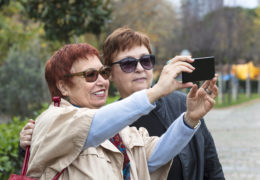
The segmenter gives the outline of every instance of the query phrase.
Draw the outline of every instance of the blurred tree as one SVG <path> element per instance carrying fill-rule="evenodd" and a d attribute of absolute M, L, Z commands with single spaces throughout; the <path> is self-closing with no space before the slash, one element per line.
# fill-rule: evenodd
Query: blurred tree
<path fill-rule="evenodd" d="M 0 0 L 0 10 L 3 6 L 8 5 L 9 5 L 10 1 L 11 0 Z"/>
<path fill-rule="evenodd" d="M 253 21 L 254 23 L 253 27 L 254 31 L 254 37 L 253 35 L 252 40 L 251 53 L 254 54 L 254 58 L 255 62 L 260 64 L 260 50 L 259 52 L 260 46 L 260 5 L 257 9 L 256 7 L 254 19 Z"/>
<path fill-rule="evenodd" d="M 253 23 L 253 11 L 237 7 L 224 7 L 220 6 L 212 9 L 215 9 L 207 14 L 204 14 L 204 16 L 199 16 L 200 11 L 190 8 L 188 3 L 183 6 L 183 10 L 182 27 L 183 29 L 181 37 L 183 40 L 183 45 L 191 51 L 194 57 L 214 55 L 216 58 L 216 64 L 220 67 L 219 71 L 223 71 L 223 65 L 226 64 L 228 65 L 226 71 L 221 73 L 230 74 L 231 64 L 237 63 L 239 59 L 252 59 L 252 51 Z M 228 86 L 228 101 L 231 102 L 231 80 Z M 201 2 L 197 0 L 198 1 L 188 1 L 192 4 Z M 212 2 L 209 0 L 204 0 L 204 2 Z M 199 6 L 193 6 L 197 8 L 201 6 Z M 194 12 L 199 13 L 194 15 Z"/>
<path fill-rule="evenodd" d="M 47 87 L 44 81 L 43 68 L 44 65 L 41 61 L 42 57 L 40 52 L 42 51 L 37 41 L 30 44 L 30 48 L 24 51 L 20 51 L 19 49 L 13 47 L 9 52 L 4 64 L 0 67 L 0 85 L 0 97 L 1 101 L 0 106 L 0 111 L 5 114 L 12 115 L 10 116 L 17 115 L 24 117 L 25 116 L 33 117 L 33 113 L 41 107 L 43 103 L 47 101 L 48 91 Z"/>
<path fill-rule="evenodd" d="M 166 0 L 127 0 L 121 1 L 113 0 L 111 2 L 113 9 L 111 16 L 111 21 L 109 21 L 108 27 L 109 29 L 107 33 L 111 33 L 114 29 L 119 27 L 126 26 L 133 28 L 135 30 L 140 31 L 146 33 L 150 37 L 153 49 L 156 55 L 157 59 L 156 64 L 164 64 L 168 59 L 166 58 L 170 58 L 177 52 L 172 50 L 175 45 L 173 42 L 175 35 L 174 31 L 176 30 L 179 24 L 177 20 L 176 13 L 172 4 L 172 3 Z"/>
<path fill-rule="evenodd" d="M 4 6 L 2 10 L 1 8 L 0 15 L 0 65 L 3 63 L 5 58 L 12 46 L 16 46 L 17 48 L 24 49 L 28 48 L 28 43 L 39 35 L 42 34 L 41 28 L 36 24 L 32 23 L 25 17 L 20 15 L 23 10 L 23 8 L 20 3 L 15 2 L 11 2 L 10 6 Z"/>
<path fill-rule="evenodd" d="M 35 21 L 43 23 L 46 34 L 47 39 L 52 40 L 58 40 L 64 42 L 70 42 L 70 38 L 74 35 L 78 36 L 87 32 L 94 33 L 99 41 L 100 32 L 101 33 L 104 27 L 105 21 L 108 19 L 111 12 L 109 8 L 109 0 L 89 0 L 85 1 L 77 0 L 66 0 L 68 1 L 60 0 L 55 1 L 51 0 L 37 0 L 39 1 L 31 0 L 21 0 L 30 18 L 33 18 Z"/>
<path fill-rule="evenodd" d="M 182 46 L 190 50 L 193 56 L 207 56 L 212 55 L 216 56 L 217 63 L 223 64 L 224 63 L 235 63 L 238 59 L 243 58 L 248 58 L 251 56 L 249 52 L 251 47 L 253 31 L 252 26 L 252 14 L 247 10 L 240 8 L 235 8 L 228 7 L 224 8 L 220 8 L 213 11 L 206 15 L 202 18 L 197 18 L 193 16 L 184 15 L 182 21 L 182 34 L 179 38 L 183 39 Z"/>

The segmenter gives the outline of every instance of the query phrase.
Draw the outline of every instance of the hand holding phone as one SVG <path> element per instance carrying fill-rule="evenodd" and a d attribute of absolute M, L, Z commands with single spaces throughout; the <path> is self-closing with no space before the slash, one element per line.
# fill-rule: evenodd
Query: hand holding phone
<path fill-rule="evenodd" d="M 184 83 L 188 82 L 192 82 L 208 80 L 212 79 L 215 75 L 215 64 L 214 60 L 215 60 L 214 56 L 210 56 L 212 57 L 206 57 L 194 58 L 194 62 L 190 64 L 194 67 L 195 67 L 195 70 L 191 73 L 182 72 L 182 82 Z"/>

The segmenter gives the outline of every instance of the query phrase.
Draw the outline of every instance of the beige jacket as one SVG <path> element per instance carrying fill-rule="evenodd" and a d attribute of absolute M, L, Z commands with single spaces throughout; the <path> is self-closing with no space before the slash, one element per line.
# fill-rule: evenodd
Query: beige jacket
<path fill-rule="evenodd" d="M 67 170 L 63 173 L 59 179 L 63 180 L 80 180 L 84 179 L 95 180 L 123 180 L 122 172 L 123 162 L 123 154 L 108 140 L 107 140 L 97 147 L 92 147 L 82 151 L 83 146 L 86 140 L 92 120 L 93 116 L 97 110 L 84 108 L 76 108 L 66 101 L 62 99 L 60 107 L 56 107 L 51 104 L 48 109 L 37 118 L 31 146 L 31 153 L 27 175 L 35 178 L 39 178 L 43 180 L 51 180 L 58 172 L 67 167 Z M 149 174 L 147 162 L 158 140 L 158 137 L 149 137 L 146 129 L 142 128 L 138 130 L 133 127 L 126 127 L 119 133 L 126 147 L 128 156 L 129 156 L 131 169 L 130 171 L 132 180 L 151 180 L 149 179 L 160 180 L 167 179 L 167 175 L 170 167 L 171 162 L 160 168 L 153 173 Z"/>

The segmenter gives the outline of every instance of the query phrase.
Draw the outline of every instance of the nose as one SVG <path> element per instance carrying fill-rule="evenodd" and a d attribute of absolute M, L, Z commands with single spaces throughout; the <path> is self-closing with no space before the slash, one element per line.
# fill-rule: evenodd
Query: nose
<path fill-rule="evenodd" d="M 103 86 L 104 84 L 104 87 L 106 83 L 110 81 L 108 79 L 104 79 L 99 73 L 98 76 L 98 77 L 96 81 L 97 85 L 102 85 Z"/>
<path fill-rule="evenodd" d="M 144 71 L 144 69 L 141 64 L 140 61 L 138 61 L 137 66 L 135 72 L 139 72 Z"/>

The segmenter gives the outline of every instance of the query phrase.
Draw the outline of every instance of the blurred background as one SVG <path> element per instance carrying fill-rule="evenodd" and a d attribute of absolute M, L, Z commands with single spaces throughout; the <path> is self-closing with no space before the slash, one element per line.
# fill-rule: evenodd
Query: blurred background
<path fill-rule="evenodd" d="M 168 60 L 177 55 L 190 55 L 194 57 L 215 56 L 215 62 L 216 70 L 219 75 L 218 83 L 219 89 L 219 95 L 216 100 L 215 109 L 206 117 L 209 128 L 212 132 L 227 179 L 260 179 L 260 155 L 254 152 L 260 152 L 260 115 L 259 111 L 260 97 L 260 11 L 259 0 L 0 0 L 0 139 L 0 179 L 8 179 L 10 173 L 18 172 L 22 162 L 22 157 L 18 157 L 18 149 L 19 133 L 28 118 L 34 118 L 47 107 L 50 102 L 49 93 L 44 77 L 44 69 L 45 63 L 52 54 L 66 43 L 74 43 L 87 42 L 100 49 L 105 38 L 116 28 L 126 26 L 145 33 L 150 37 L 153 52 L 156 56 L 156 65 L 154 69 L 154 80 L 158 79 L 162 67 Z M 111 84 L 108 103 L 118 99 L 117 92 L 113 84 Z M 239 140 L 241 128 L 244 132 L 249 123 L 248 131 L 254 134 L 243 139 L 246 131 Z M 244 146 L 242 150 L 236 145 Z M 252 158 L 239 159 L 247 156 Z"/>

